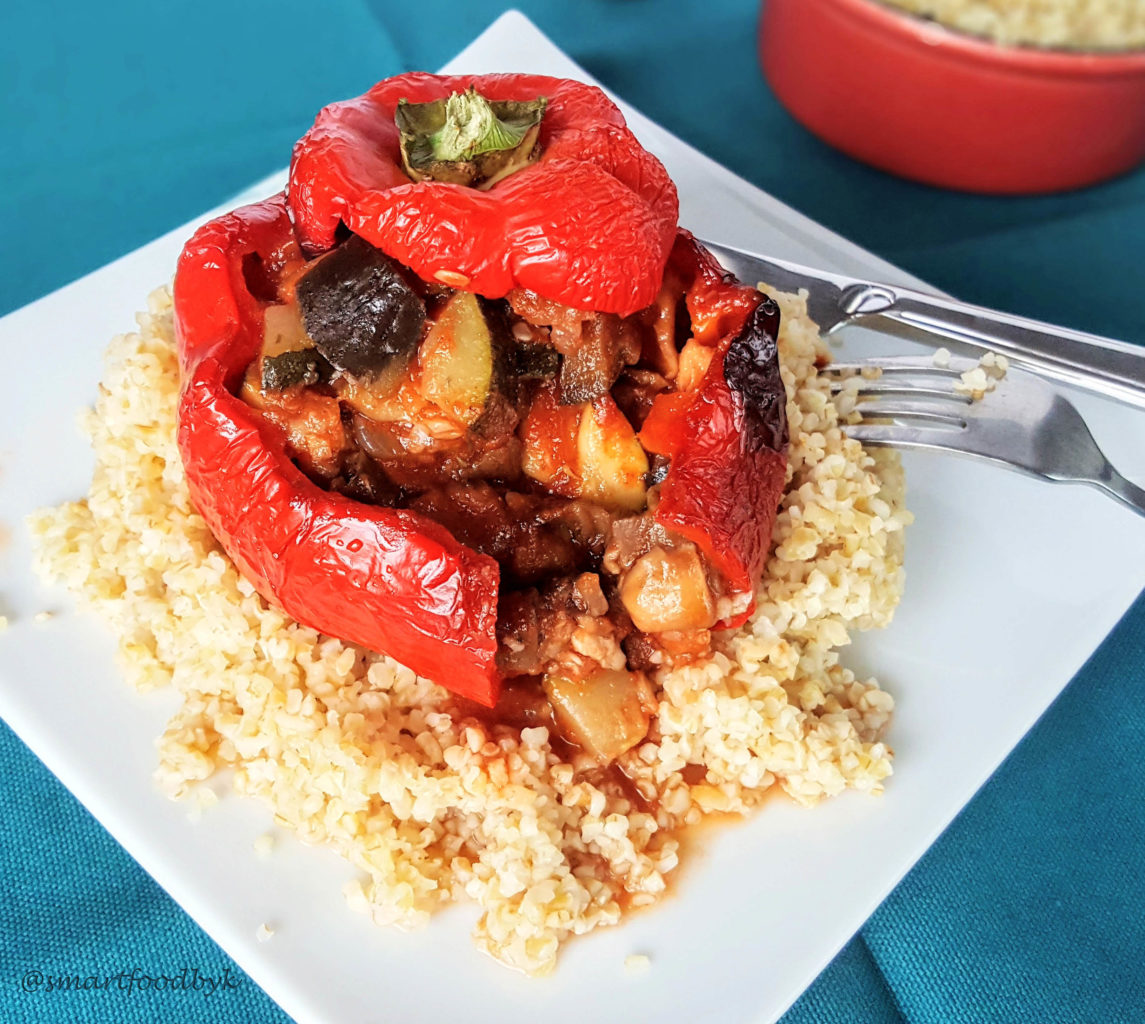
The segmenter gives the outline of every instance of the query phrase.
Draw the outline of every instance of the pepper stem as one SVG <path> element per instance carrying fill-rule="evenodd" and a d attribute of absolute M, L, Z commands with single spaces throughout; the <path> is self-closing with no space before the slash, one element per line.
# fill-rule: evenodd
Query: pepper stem
<path fill-rule="evenodd" d="M 539 157 L 539 126 L 548 100 L 543 97 L 527 102 L 489 101 L 472 87 L 463 93 L 453 93 L 446 99 L 413 104 L 400 100 L 394 117 L 400 133 L 403 167 L 414 181 L 428 179 L 487 188 Z"/>
<path fill-rule="evenodd" d="M 444 126 L 432 136 L 433 155 L 436 159 L 446 161 L 468 161 L 482 153 L 515 148 L 522 140 L 527 130 L 526 124 L 504 122 L 499 119 L 486 99 L 472 87 L 465 93 L 454 93 L 446 101 Z"/>

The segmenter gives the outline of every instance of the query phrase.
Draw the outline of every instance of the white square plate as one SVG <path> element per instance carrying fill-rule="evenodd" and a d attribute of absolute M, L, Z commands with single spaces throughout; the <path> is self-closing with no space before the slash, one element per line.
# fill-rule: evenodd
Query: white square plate
<path fill-rule="evenodd" d="M 91 457 L 73 426 L 73 414 L 93 399 L 104 344 L 129 328 L 149 289 L 168 279 L 191 224 L 0 321 L 0 342 L 13 388 L 0 408 L 0 520 L 13 534 L 0 556 L 0 593 L 13 624 L 0 640 L 0 713 L 105 826 L 272 997 L 300 1022 L 465 1021 L 709 1020 L 716 995 L 721 1021 L 767 1022 L 781 1014 L 915 862 L 1076 672 L 1145 585 L 1145 522 L 1093 491 L 1047 485 L 976 464 L 935 457 L 907 457 L 909 499 L 918 522 L 908 533 L 908 592 L 892 629 L 865 636 L 845 654 L 852 668 L 877 674 L 899 701 L 890 739 L 897 752 L 896 772 L 882 800 L 849 794 L 810 812 L 777 800 L 744 825 L 706 832 L 661 907 L 567 945 L 555 977 L 529 981 L 476 954 L 468 939 L 476 908 L 451 908 L 414 936 L 382 930 L 346 909 L 339 892 L 352 870 L 331 853 L 283 841 L 269 860 L 256 860 L 250 843 L 270 826 L 269 813 L 257 803 L 228 799 L 193 824 L 186 807 L 168 802 L 151 786 L 155 749 L 174 695 L 134 696 L 116 673 L 110 637 L 99 623 L 74 613 L 68 596 L 34 582 L 23 516 L 34 508 L 86 493 Z M 663 160 L 680 188 L 682 223 L 704 236 L 809 263 L 905 283 L 911 278 L 774 200 L 676 139 L 629 107 L 624 110 L 638 137 Z M 449 72 L 523 71 L 588 78 L 522 15 L 509 12 L 446 67 Z M 1145 478 L 1145 446 L 1140 416 L 1105 402 L 1077 399 L 1097 437 L 1125 474 Z M 901 343 L 853 331 L 844 350 L 867 353 L 906 350 Z M 651 970 L 627 976 L 622 961 L 633 951 L 651 955 Z M 274 941 L 258 945 L 254 931 L 264 921 L 278 925 Z M 278 174 L 243 198 L 266 195 L 282 181 Z M 32 616 L 47 607 L 62 613 L 38 625 Z"/>

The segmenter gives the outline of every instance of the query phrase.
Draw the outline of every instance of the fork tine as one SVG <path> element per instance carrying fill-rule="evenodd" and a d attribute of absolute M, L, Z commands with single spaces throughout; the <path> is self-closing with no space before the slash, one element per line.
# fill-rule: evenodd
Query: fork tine
<path fill-rule="evenodd" d="M 960 428 L 966 428 L 966 409 L 950 395 L 943 395 L 933 398 L 928 398 L 916 392 L 911 392 L 909 397 L 893 395 L 875 400 L 859 401 L 853 410 L 865 420 L 880 419 L 907 419 L 949 423 Z"/>
<path fill-rule="evenodd" d="M 891 447 L 899 450 L 937 452 L 992 463 L 1024 474 L 1037 476 L 1043 479 L 1076 479 L 1072 478 L 1054 478 L 996 448 L 963 443 L 969 435 L 963 432 L 912 426 L 873 424 L 863 424 L 846 427 L 846 435 L 868 447 Z M 1131 502 L 1126 502 L 1145 515 L 1145 506 L 1139 508 Z"/>
<path fill-rule="evenodd" d="M 933 363 L 932 359 L 924 357 L 882 357 L 865 361 L 833 361 L 818 371 L 822 374 L 860 374 L 864 371 L 881 371 L 874 379 L 880 376 L 899 373 L 928 375 L 938 377 L 959 377 L 961 373 L 977 364 L 973 360 L 953 359 L 947 366 Z"/>
<path fill-rule="evenodd" d="M 844 431 L 848 436 L 864 445 L 913 449 L 924 449 L 957 452 L 961 450 L 951 446 L 952 430 L 894 424 L 859 424 L 847 426 Z"/>
<path fill-rule="evenodd" d="M 947 397 L 968 405 L 971 397 L 953 390 L 963 371 L 974 364 L 967 361 L 958 361 L 946 366 L 935 365 L 929 358 L 898 357 L 877 361 L 830 364 L 820 372 L 829 378 L 832 393 L 852 391 L 859 395 L 903 394 L 908 396 L 919 394 L 938 398 Z"/>
<path fill-rule="evenodd" d="M 835 387 L 843 432 L 864 445 L 948 453 L 979 459 L 1046 480 L 1085 483 L 1100 489 L 1145 516 L 1145 490 L 1122 477 L 1104 456 L 1077 409 L 1045 382 L 1020 371 L 1008 371 L 981 402 L 967 402 L 967 396 L 943 388 L 962 372 L 962 361 L 952 360 L 950 367 L 935 367 L 910 357 L 834 366 L 838 374 L 869 372 L 854 389 L 853 402 L 846 402 L 850 391 Z M 883 370 L 881 375 L 869 374 L 872 367 Z M 855 379 L 836 376 L 839 381 Z"/>
<path fill-rule="evenodd" d="M 968 406 L 972 400 L 970 395 L 957 391 L 932 378 L 916 377 L 898 374 L 890 377 L 869 380 L 861 379 L 858 387 L 847 388 L 847 382 L 856 378 L 846 378 L 831 382 L 831 391 L 835 394 L 850 392 L 859 397 L 875 397 L 901 395 L 905 397 L 922 396 L 938 400 L 952 401 Z"/>

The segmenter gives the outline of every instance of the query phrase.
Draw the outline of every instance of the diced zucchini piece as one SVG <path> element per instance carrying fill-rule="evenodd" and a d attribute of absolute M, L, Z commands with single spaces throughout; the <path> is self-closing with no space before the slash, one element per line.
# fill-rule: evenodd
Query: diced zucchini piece
<path fill-rule="evenodd" d="M 545 678 L 544 686 L 562 733 L 570 740 L 602 762 L 612 761 L 641 741 L 648 734 L 649 716 L 640 699 L 642 678 L 639 673 L 602 669 L 576 682 L 562 676 L 550 675 Z"/>
<path fill-rule="evenodd" d="M 470 292 L 457 292 L 446 303 L 419 349 L 417 387 L 421 394 L 445 413 L 468 426 L 479 418 L 489 397 L 493 382 L 494 364 L 493 339 L 478 299 Z"/>
<path fill-rule="evenodd" d="M 285 352 L 276 356 L 263 356 L 261 384 L 263 390 L 282 390 L 294 386 L 315 384 L 319 378 L 318 354 L 316 348 Z"/>
<path fill-rule="evenodd" d="M 276 391 L 299 385 L 316 383 L 320 375 L 321 357 L 305 330 L 298 306 L 294 304 L 280 304 L 267 307 L 264 322 L 264 335 L 261 353 L 261 386 L 263 390 Z"/>
<path fill-rule="evenodd" d="M 610 508 L 626 511 L 640 511 L 646 504 L 645 476 L 649 468 L 648 459 L 630 424 L 611 397 L 607 396 L 584 406 L 577 435 L 577 471 L 580 478 L 580 496 Z"/>
<path fill-rule="evenodd" d="M 513 353 L 513 373 L 517 379 L 542 379 L 556 376 L 561 370 L 561 357 L 555 349 L 545 344 L 527 342 L 515 346 Z"/>
<path fill-rule="evenodd" d="M 395 359 L 376 376 L 366 380 L 344 375 L 337 376 L 333 383 L 339 397 L 354 410 L 371 419 L 385 423 L 401 422 L 411 417 L 410 407 L 416 409 L 423 403 L 413 390 L 410 374 L 412 359 Z"/>

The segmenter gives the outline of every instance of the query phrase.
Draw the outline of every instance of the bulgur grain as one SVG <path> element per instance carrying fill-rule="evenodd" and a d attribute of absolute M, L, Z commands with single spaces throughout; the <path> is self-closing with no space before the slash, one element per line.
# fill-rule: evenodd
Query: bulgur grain
<path fill-rule="evenodd" d="M 481 724 L 458 711 L 449 693 L 387 658 L 320 635 L 266 604 L 230 563 L 190 503 L 175 442 L 177 375 L 169 290 L 153 292 L 137 332 L 112 341 L 96 408 L 83 419 L 97 454 L 89 496 L 30 517 L 40 572 L 63 581 L 113 626 L 125 675 L 140 689 L 173 685 L 183 700 L 160 741 L 159 785 L 173 797 L 187 796 L 222 768 L 234 768 L 234 789 L 266 800 L 278 824 L 337 849 L 362 875 L 343 889 L 348 903 L 383 924 L 419 927 L 444 903 L 468 899 L 481 905 L 474 942 L 505 963 L 536 975 L 553 970 L 562 940 L 620 920 L 623 908 L 659 900 L 678 859 L 677 830 L 709 811 L 747 813 L 776 785 L 805 805 L 850 788 L 877 794 L 891 771 L 891 752 L 881 739 L 894 707 L 890 696 L 841 665 L 836 650 L 854 630 L 887 624 L 902 589 L 903 478 L 893 453 L 870 454 L 842 434 L 828 383 L 815 368 L 827 355 L 801 297 L 776 295 L 784 313 L 780 349 L 791 433 L 789 481 L 775 527 L 775 545 L 752 619 L 743 629 L 720 638 L 710 660 L 657 674 L 658 715 L 650 739 L 624 756 L 622 767 L 652 809 L 637 810 L 626 793 L 592 785 L 554 751 L 547 730 Z M 702 765 L 701 782 L 690 787 L 684 771 Z"/>

